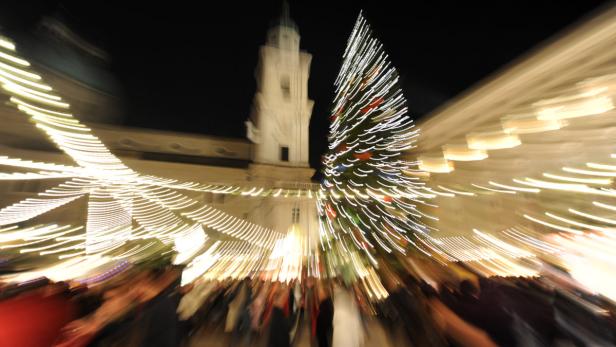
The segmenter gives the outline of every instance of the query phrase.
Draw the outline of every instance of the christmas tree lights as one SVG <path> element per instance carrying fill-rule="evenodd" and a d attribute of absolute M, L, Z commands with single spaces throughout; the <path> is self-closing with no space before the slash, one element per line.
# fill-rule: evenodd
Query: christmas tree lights
<path fill-rule="evenodd" d="M 413 125 L 399 81 L 399 74 L 392 65 L 380 42 L 373 36 L 369 25 L 360 12 L 344 53 L 342 67 L 335 82 L 336 92 L 330 117 L 329 146 L 323 161 L 324 177 L 318 202 L 321 226 L 321 244 L 330 264 L 336 263 L 332 271 L 350 272 L 349 278 L 366 276 L 367 272 L 363 259 L 376 266 L 378 256 L 394 252 L 405 254 L 413 242 L 411 238 L 413 233 L 427 234 L 428 229 L 423 222 L 424 215 L 417 208 L 428 196 L 419 192 L 424 185 L 417 176 L 407 174 L 417 170 L 417 162 L 408 161 L 402 154 L 414 147 L 419 131 Z M 366 257 L 358 257 L 357 252 L 363 253 Z"/>

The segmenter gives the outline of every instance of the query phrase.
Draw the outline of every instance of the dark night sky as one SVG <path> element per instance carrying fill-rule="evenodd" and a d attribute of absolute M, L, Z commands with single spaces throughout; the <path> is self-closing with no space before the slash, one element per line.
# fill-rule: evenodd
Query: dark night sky
<path fill-rule="evenodd" d="M 263 1 L 204 1 L 192 4 L 166 1 L 158 3 L 152 1 L 142 6 L 124 2 L 34 2 L 25 0 L 0 4 L 0 25 L 8 32 L 33 31 L 42 15 L 60 14 L 74 31 L 91 42 L 105 49 L 112 57 L 109 68 L 122 86 L 126 105 L 125 125 L 244 138 L 244 121 L 248 116 L 255 89 L 254 72 L 257 62 L 258 47 L 264 43 L 267 29 L 280 12 L 281 0 Z M 471 5 L 458 1 L 405 1 L 406 8 L 401 8 L 398 1 L 379 0 L 362 4 L 358 1 L 290 1 L 291 16 L 299 26 L 302 48 L 313 55 L 308 95 L 316 101 L 311 124 L 311 163 L 315 168 L 326 145 L 329 105 L 333 96 L 333 84 L 347 38 L 361 8 L 399 71 L 412 115 L 420 117 L 568 26 L 589 15 L 605 2 L 593 0 L 549 1 L 494 1 Z"/>

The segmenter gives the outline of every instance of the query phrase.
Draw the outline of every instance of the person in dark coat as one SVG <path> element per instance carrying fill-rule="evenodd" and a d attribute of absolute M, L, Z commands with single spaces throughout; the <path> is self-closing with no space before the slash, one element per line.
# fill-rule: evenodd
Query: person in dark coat
<path fill-rule="evenodd" d="M 152 291 L 156 295 L 151 300 L 144 305 L 142 319 L 145 324 L 146 332 L 145 336 L 142 342 L 142 346 L 176 347 L 180 341 L 178 329 L 178 317 L 176 311 L 179 304 L 180 297 L 178 289 L 179 283 L 179 271 L 175 269 L 170 269 L 159 275 L 150 285 Z"/>
<path fill-rule="evenodd" d="M 332 345 L 333 329 L 333 318 L 334 310 L 333 303 L 329 289 L 322 281 L 318 286 L 318 298 L 319 302 L 316 326 L 316 332 L 318 344 L 319 347 L 329 347 Z"/>
<path fill-rule="evenodd" d="M 288 314 L 284 311 L 288 310 L 288 302 L 289 290 L 285 285 L 284 287 L 279 288 L 275 299 L 273 308 L 270 319 L 269 340 L 268 346 L 273 347 L 290 347 L 290 326 L 288 320 Z"/>
<path fill-rule="evenodd" d="M 491 282 L 483 283 L 481 292 L 470 280 L 465 280 L 460 283 L 460 292 L 457 310 L 454 310 L 461 318 L 481 329 L 485 330 L 496 343 L 500 346 L 515 346 L 516 342 L 514 334 L 511 328 L 513 323 L 513 319 L 504 309 L 502 304 L 507 301 L 500 289 Z"/>
<path fill-rule="evenodd" d="M 394 334 L 397 328 L 401 327 L 413 346 L 441 346 L 445 345 L 445 340 L 437 330 L 430 316 L 430 311 L 424 295 L 417 280 L 409 275 L 403 280 L 395 273 L 391 271 L 384 271 L 383 276 L 384 284 L 389 292 L 389 296 L 385 300 L 382 305 L 384 309 L 383 315 L 390 332 Z"/>

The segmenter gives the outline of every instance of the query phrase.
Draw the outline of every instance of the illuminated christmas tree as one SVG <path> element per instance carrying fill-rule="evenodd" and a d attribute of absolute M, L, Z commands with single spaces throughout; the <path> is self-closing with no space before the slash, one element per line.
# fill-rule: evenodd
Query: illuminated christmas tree
<path fill-rule="evenodd" d="M 318 205 L 321 223 L 321 245 L 330 274 L 340 275 L 347 280 L 367 275 L 372 267 L 377 266 L 379 258 L 388 257 L 393 251 L 405 254 L 417 239 L 413 237 L 413 233 L 427 233 L 427 228 L 422 221 L 423 214 L 415 208 L 425 195 L 417 190 L 422 184 L 417 174 L 417 165 L 403 157 L 403 152 L 413 148 L 419 132 L 414 126 L 408 112 L 406 101 L 399 83 L 399 74 L 391 64 L 380 42 L 373 36 L 369 25 L 360 12 L 344 53 L 342 66 L 335 82 L 336 92 L 330 117 L 329 148 L 323 160 L 324 173 Z"/>

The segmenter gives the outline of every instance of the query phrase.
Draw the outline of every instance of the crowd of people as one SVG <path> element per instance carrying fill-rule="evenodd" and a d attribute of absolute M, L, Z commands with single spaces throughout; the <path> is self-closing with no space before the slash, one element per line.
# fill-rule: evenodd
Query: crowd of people
<path fill-rule="evenodd" d="M 396 346 L 603 346 L 616 345 L 616 323 L 613 303 L 607 299 L 581 291 L 554 278 L 472 277 L 442 280 L 435 285 L 410 274 L 385 270 L 379 275 L 388 294 L 383 300 L 373 300 L 359 282 L 345 283 L 337 279 L 302 278 L 283 283 L 256 278 L 209 280 L 200 279 L 186 286 L 180 286 L 181 268 L 169 266 L 159 269 L 129 270 L 102 284 L 87 286 L 80 283 L 54 283 L 44 279 L 17 286 L 0 288 L 0 346 L 51 346 L 66 347 L 89 346 L 194 346 L 197 339 L 210 334 L 230 346 L 281 346 L 302 345 L 344 347 L 365 346 L 370 340 L 371 324 L 378 324 Z"/>

